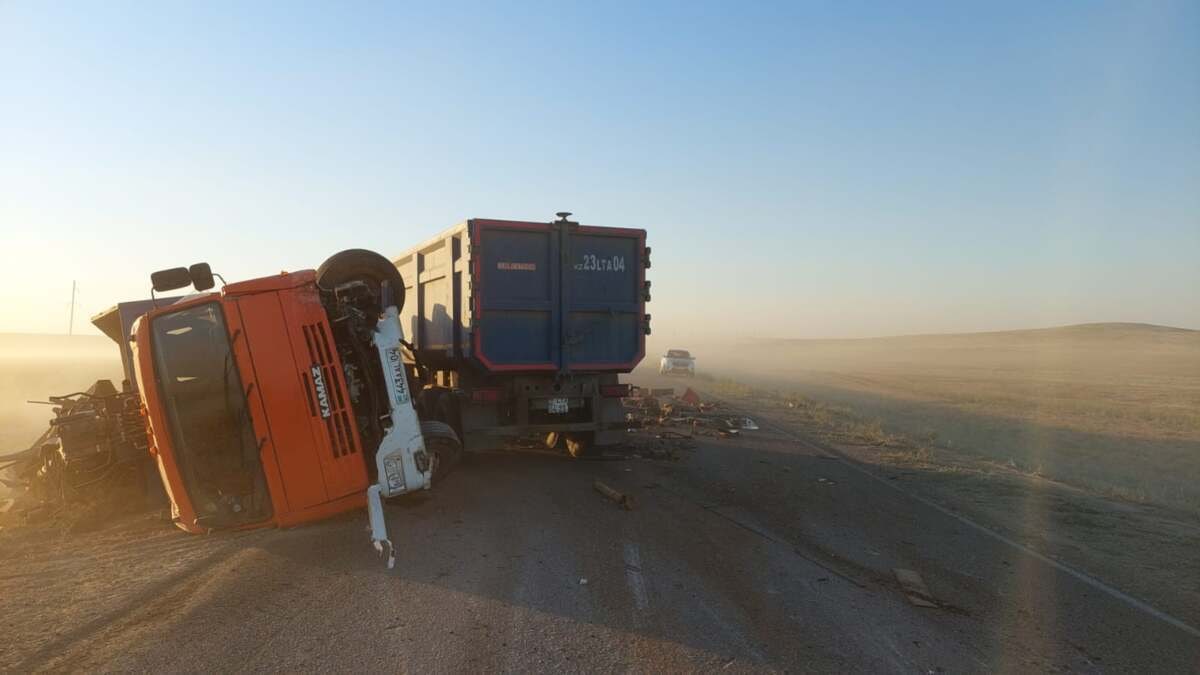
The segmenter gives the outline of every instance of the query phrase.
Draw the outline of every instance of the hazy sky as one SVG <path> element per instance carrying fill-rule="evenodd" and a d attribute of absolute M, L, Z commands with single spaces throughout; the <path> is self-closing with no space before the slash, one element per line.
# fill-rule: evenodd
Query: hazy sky
<path fill-rule="evenodd" d="M 1122 320 L 1200 327 L 1200 3 L 770 4 L 743 3 L 478 5 L 350 3 L 59 3 L 0 0 L 0 281 L 4 302 L 0 331 L 65 332 L 71 279 L 80 282 L 79 330 L 92 330 L 85 317 L 117 301 L 146 297 L 150 270 L 205 260 L 230 280 L 317 265 L 334 250 L 362 246 L 393 254 L 469 216 L 544 219 L 565 208 L 591 224 L 646 228 L 653 251 L 655 337 L 677 343 L 697 335 L 851 336 L 1007 328 Z"/>

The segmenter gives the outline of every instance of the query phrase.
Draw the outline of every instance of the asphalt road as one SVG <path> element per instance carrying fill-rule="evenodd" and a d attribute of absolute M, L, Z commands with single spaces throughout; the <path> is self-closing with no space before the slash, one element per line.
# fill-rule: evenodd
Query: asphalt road
<path fill-rule="evenodd" d="M 215 671 L 243 670 L 468 671 L 868 671 L 872 672 L 1085 671 L 1189 672 L 1200 668 L 1200 638 L 874 479 L 811 444 L 765 429 L 738 440 L 707 439 L 680 460 L 572 461 L 549 454 L 476 454 L 424 501 L 387 507 L 398 551 L 396 568 L 388 571 L 368 545 L 364 513 L 292 530 L 195 537 L 157 525 L 101 543 L 65 539 L 54 549 L 30 554 L 17 575 L 0 573 L 0 619 L 7 637 L 0 651 L 0 670 L 21 672 L 36 669 Z M 939 607 L 910 604 L 893 572 L 897 567 L 919 573 Z M 624 511 L 592 489 L 596 478 L 634 497 L 634 510 Z"/>

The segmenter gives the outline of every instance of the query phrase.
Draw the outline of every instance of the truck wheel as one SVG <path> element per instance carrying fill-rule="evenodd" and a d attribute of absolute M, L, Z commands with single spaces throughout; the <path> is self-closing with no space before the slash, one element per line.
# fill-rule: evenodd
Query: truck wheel
<path fill-rule="evenodd" d="M 595 444 L 595 432 L 575 432 L 565 434 L 565 444 L 569 455 L 573 458 L 577 459 L 594 457 L 600 454 L 598 447 Z"/>
<path fill-rule="evenodd" d="M 461 443 L 464 438 L 461 411 L 458 399 L 450 389 L 441 388 L 436 402 L 436 419 L 449 425 L 459 438 Z"/>
<path fill-rule="evenodd" d="M 364 249 L 348 249 L 335 254 L 326 260 L 316 271 L 317 285 L 327 290 L 331 290 L 340 285 L 353 281 L 362 281 L 372 286 L 377 293 L 384 280 L 388 282 L 397 309 L 403 309 L 406 293 L 402 276 L 392 262 L 378 253 Z"/>
<path fill-rule="evenodd" d="M 424 420 L 434 420 L 443 421 L 438 418 L 438 404 L 439 392 L 437 388 L 425 388 L 415 395 L 414 401 L 419 417 Z"/>
<path fill-rule="evenodd" d="M 458 464 L 462 456 L 462 446 L 458 436 L 450 426 L 442 422 L 432 421 L 421 421 L 420 427 L 427 451 L 431 453 L 436 459 L 434 471 L 434 480 L 441 480 Z"/>

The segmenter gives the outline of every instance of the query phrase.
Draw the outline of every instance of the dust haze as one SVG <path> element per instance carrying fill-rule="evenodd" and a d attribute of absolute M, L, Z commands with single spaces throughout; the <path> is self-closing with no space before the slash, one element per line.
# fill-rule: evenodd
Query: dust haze
<path fill-rule="evenodd" d="M 808 397 L 847 408 L 896 432 L 934 439 L 940 444 L 1118 497 L 1200 510 L 1200 331 L 1144 324 L 1106 323 L 1033 330 L 832 340 L 673 338 L 650 337 L 640 373 L 653 371 L 667 348 L 691 349 L 701 377 L 732 381 Z M 51 407 L 26 402 L 78 391 L 105 377 L 119 386 L 123 374 L 116 344 L 102 336 L 0 334 L 0 452 L 26 448 L 46 427 Z"/>
<path fill-rule="evenodd" d="M 791 340 L 673 341 L 669 346 L 660 341 L 641 369 L 657 368 L 657 357 L 667 348 L 692 348 L 699 373 L 842 406 L 892 432 L 928 439 L 939 445 L 1115 497 L 1200 510 L 1200 331 L 1145 324 L 1100 323 L 1031 330 L 839 340 Z"/>
<path fill-rule="evenodd" d="M 48 420 L 52 417 L 51 406 L 26 402 L 30 400 L 46 401 L 48 396 L 73 393 L 88 388 L 96 379 L 111 379 L 119 389 L 123 374 L 117 345 L 107 337 L 95 335 L 78 336 L 48 335 L 0 334 L 0 454 L 26 448 L 46 429 Z"/>

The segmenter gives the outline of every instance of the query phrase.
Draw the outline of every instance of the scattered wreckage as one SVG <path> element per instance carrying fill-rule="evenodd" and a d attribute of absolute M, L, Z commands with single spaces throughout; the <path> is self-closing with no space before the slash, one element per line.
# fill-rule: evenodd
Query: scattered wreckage
<path fill-rule="evenodd" d="M 652 426 L 690 426 L 695 434 L 717 435 L 722 437 L 735 436 L 742 430 L 758 430 L 759 426 L 752 418 L 728 411 L 718 402 L 706 402 L 690 387 L 676 398 L 673 388 L 640 388 L 634 387 L 626 401 L 628 422 L 631 429 Z"/>
<path fill-rule="evenodd" d="M 754 419 L 727 410 L 718 402 L 706 402 L 690 387 L 677 397 L 673 388 L 648 388 L 632 387 L 629 397 L 624 399 L 627 426 L 631 434 L 629 445 L 630 452 L 637 456 L 665 459 L 679 459 L 678 450 L 694 448 L 694 439 L 700 436 L 713 436 L 721 438 L 738 437 L 742 431 L 758 430 L 759 426 Z"/>
<path fill-rule="evenodd" d="M 151 497 L 160 492 L 154 484 L 158 480 L 150 471 L 147 452 L 148 442 L 136 392 L 126 389 L 119 392 L 110 380 L 98 380 L 85 391 L 50 397 L 48 401 L 31 402 L 53 406 L 54 417 L 49 421 L 49 428 L 27 449 L 0 457 L 0 481 L 18 496 L 6 502 L 6 512 L 20 522 L 34 522 L 48 517 L 58 510 L 71 505 L 94 504 L 100 500 L 133 501 L 140 495 Z"/>
<path fill-rule="evenodd" d="M 44 401 L 28 401 L 33 405 L 52 406 L 48 428 L 26 449 L 0 456 L 0 484 L 9 490 L 10 497 L 0 501 L 0 514 L 9 524 L 29 524 L 64 515 L 68 521 L 84 515 L 108 516 L 121 511 L 156 507 L 165 503 L 165 493 L 149 453 L 149 444 L 140 398 L 135 387 L 131 346 L 126 338 L 135 320 L 157 304 L 170 304 L 178 297 L 120 303 L 92 317 L 91 322 L 115 343 L 120 355 L 124 376 L 119 388 L 110 380 L 98 380 L 82 391 L 50 396 Z"/>

